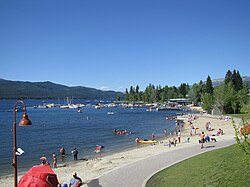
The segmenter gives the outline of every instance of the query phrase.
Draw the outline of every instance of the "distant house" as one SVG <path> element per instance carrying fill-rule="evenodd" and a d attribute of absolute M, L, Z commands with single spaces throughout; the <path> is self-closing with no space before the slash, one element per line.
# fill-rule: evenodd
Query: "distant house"
<path fill-rule="evenodd" d="M 175 104 L 173 103 L 180 105 L 188 105 L 192 103 L 190 100 L 183 98 L 178 98 L 176 99 L 169 99 L 168 102 L 170 104 Z"/>

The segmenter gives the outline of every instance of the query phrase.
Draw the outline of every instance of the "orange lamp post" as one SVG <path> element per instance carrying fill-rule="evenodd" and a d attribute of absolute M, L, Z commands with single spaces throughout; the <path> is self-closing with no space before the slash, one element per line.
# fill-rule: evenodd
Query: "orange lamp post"
<path fill-rule="evenodd" d="M 28 116 L 26 112 L 26 105 L 23 101 L 19 100 L 15 103 L 14 108 L 14 115 L 13 132 L 13 164 L 12 164 L 14 168 L 14 187 L 17 187 L 17 153 L 16 155 L 17 151 L 17 146 L 16 129 L 16 115 L 17 109 L 16 107 L 18 103 L 22 103 L 24 107 L 24 113 L 22 118 L 20 122 L 19 121 L 19 126 L 27 126 L 32 125 L 31 121 L 28 118 Z"/>

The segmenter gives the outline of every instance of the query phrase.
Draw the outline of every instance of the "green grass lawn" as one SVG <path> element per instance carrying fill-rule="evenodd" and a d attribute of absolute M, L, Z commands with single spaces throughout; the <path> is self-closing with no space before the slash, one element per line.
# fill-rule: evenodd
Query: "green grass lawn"
<path fill-rule="evenodd" d="M 231 116 L 238 118 L 244 118 L 245 120 L 249 120 L 250 119 L 250 115 L 242 114 L 228 114 Z"/>
<path fill-rule="evenodd" d="M 160 172 L 156 174 L 147 182 L 146 187 L 197 187 L 225 187 L 223 186 L 232 187 L 250 187 L 250 168 L 245 166 L 243 160 L 245 156 L 244 152 L 240 149 L 239 149 L 237 145 L 234 145 L 229 147 L 209 152 L 203 154 L 189 159 L 185 161 L 179 163 Z"/>

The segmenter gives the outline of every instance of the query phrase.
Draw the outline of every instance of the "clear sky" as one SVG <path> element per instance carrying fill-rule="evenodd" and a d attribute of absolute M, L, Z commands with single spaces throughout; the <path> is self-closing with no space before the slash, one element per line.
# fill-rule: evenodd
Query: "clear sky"
<path fill-rule="evenodd" d="M 239 70 L 241 76 L 250 76 L 250 0 L 72 0 L 1 0 L 0 5 L 0 79 L 37 82 L 44 81 L 49 81 L 70 86 L 85 86 L 100 89 L 123 91 L 131 86 L 139 85 L 141 91 L 150 84 L 165 86 L 178 86 L 182 83 L 194 84 L 201 80 L 205 81 L 208 75 L 213 79 L 223 78 L 228 70 Z"/>

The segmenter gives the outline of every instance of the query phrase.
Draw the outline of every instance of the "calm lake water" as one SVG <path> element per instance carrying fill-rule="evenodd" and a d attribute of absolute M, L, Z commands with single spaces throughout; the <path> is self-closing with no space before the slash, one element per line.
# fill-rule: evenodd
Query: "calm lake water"
<path fill-rule="evenodd" d="M 73 158 L 71 154 L 72 148 L 77 148 L 79 152 L 79 159 L 95 157 L 94 149 L 96 144 L 104 145 L 104 149 L 102 154 L 111 154 L 120 151 L 133 148 L 140 145 L 136 144 L 134 140 L 138 137 L 144 139 L 150 139 L 154 131 L 156 139 L 164 136 L 164 128 L 169 132 L 173 130 L 175 126 L 175 121 L 170 121 L 165 119 L 165 115 L 173 115 L 180 111 L 158 111 L 147 112 L 145 108 L 125 108 L 120 107 L 95 109 L 92 105 L 95 102 L 83 100 L 78 100 L 74 103 L 92 104 L 82 108 L 82 113 L 78 113 L 76 109 L 67 109 L 55 108 L 39 109 L 32 106 L 42 104 L 42 100 L 28 100 L 24 101 L 27 106 L 27 111 L 29 118 L 32 122 L 32 126 L 24 127 L 17 126 L 17 147 L 21 147 L 26 153 L 18 157 L 18 172 L 27 171 L 31 166 L 41 164 L 39 159 L 42 154 L 46 155 L 47 159 L 51 162 L 52 158 L 52 153 L 55 152 L 58 156 L 58 164 L 66 162 L 72 162 Z M 13 173 L 12 163 L 13 157 L 13 125 L 14 115 L 13 108 L 16 100 L 0 100 L 0 124 L 1 128 L 0 135 L 0 176 Z M 135 132 L 135 134 L 127 135 L 114 135 L 111 130 L 116 129 L 124 129 Z M 60 160 L 59 149 L 64 146 L 67 154 L 64 160 Z M 17 125 L 19 122 L 24 112 L 17 112 Z M 63 101 L 55 100 L 50 100 L 45 103 L 59 103 L 63 104 Z M 112 109 L 115 115 L 107 115 Z M 21 104 L 17 106 L 22 106 Z"/>

